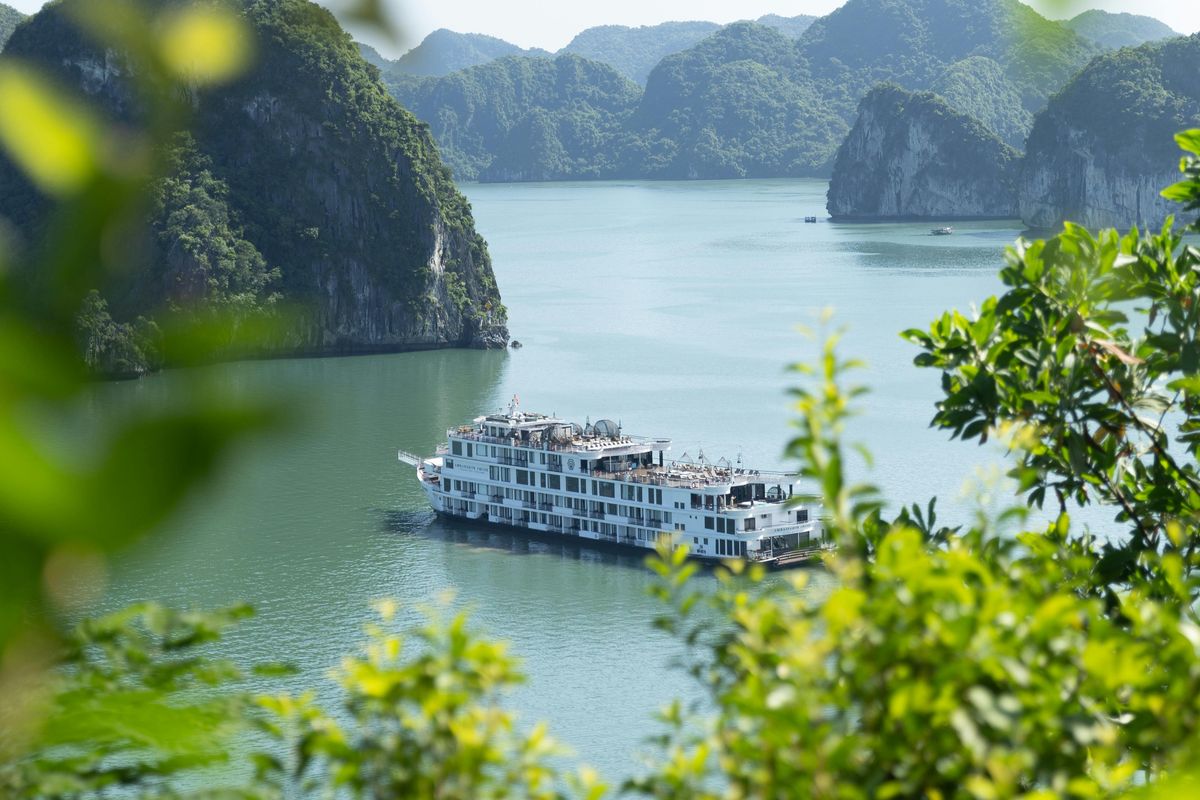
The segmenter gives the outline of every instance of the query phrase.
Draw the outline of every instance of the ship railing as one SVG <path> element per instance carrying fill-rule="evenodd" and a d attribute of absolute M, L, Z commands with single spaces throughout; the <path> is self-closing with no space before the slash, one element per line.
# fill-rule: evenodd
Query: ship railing
<path fill-rule="evenodd" d="M 529 463 L 528 459 L 520 459 L 508 456 L 499 456 L 494 458 L 495 461 L 500 464 L 513 466 L 528 467 Z"/>
<path fill-rule="evenodd" d="M 797 476 L 793 473 L 773 471 L 736 469 L 730 470 L 699 471 L 693 472 L 684 470 L 663 472 L 660 467 L 653 470 L 639 468 L 627 470 L 591 470 L 589 474 L 594 477 L 641 484 L 670 486 L 676 488 L 700 488 L 737 482 L 746 479 L 764 478 L 768 481 L 794 481 Z"/>
<path fill-rule="evenodd" d="M 598 452 L 605 447 L 613 447 L 633 445 L 650 445 L 662 448 L 669 446 L 671 440 L 653 437 L 623 435 L 620 440 L 608 439 L 602 441 L 585 439 L 574 440 L 567 442 L 542 441 L 536 443 L 521 440 L 515 436 L 497 437 L 475 432 L 464 433 L 454 429 L 448 429 L 446 433 L 448 438 L 453 437 L 461 440 L 557 452 Z M 589 447 L 589 445 L 603 445 L 603 447 Z"/>

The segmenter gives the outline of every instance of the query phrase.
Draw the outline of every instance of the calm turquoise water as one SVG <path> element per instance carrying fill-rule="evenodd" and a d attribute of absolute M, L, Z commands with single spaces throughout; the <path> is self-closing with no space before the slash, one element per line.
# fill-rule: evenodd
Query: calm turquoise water
<path fill-rule="evenodd" d="M 947 514 L 968 514 L 976 499 L 960 492 L 965 479 L 996 454 L 956 442 L 928 428 L 938 377 L 910 367 L 914 351 L 896 333 L 926 323 L 943 308 L 968 306 L 997 291 L 1001 252 L 1020 233 L 1015 223 L 960 224 L 953 237 L 931 237 L 927 226 L 803 224 L 805 214 L 823 214 L 825 184 L 817 181 L 468 185 L 479 229 L 489 241 L 514 336 L 526 346 L 508 353 L 449 351 L 366 357 L 246 363 L 213 367 L 220 379 L 246 391 L 286 389 L 305 409 L 305 423 L 289 436 L 247 447 L 228 465 L 217 485 L 195 497 L 171 524 L 169 535 L 117 564 L 110 600 L 114 605 L 142 598 L 198 607 L 250 600 L 261 614 L 230 643 L 241 659 L 293 659 L 316 684 L 358 643 L 371 599 L 389 595 L 416 605 L 452 589 L 489 633 L 512 641 L 530 679 L 511 699 L 525 721 L 548 720 L 554 733 L 611 778 L 635 770 L 634 751 L 655 728 L 650 714 L 674 696 L 696 696 L 686 677 L 668 667 L 679 648 L 649 625 L 659 606 L 645 594 L 651 578 L 638 559 L 573 546 L 537 544 L 485 530 L 441 525 L 426 509 L 412 473 L 396 463 L 396 448 L 428 453 L 447 428 L 520 397 L 524 408 L 570 416 L 619 419 L 630 432 L 672 436 L 676 453 L 737 456 L 762 467 L 778 466 L 788 433 L 787 363 L 813 356 L 814 346 L 795 331 L 828 305 L 848 329 L 844 349 L 869 363 L 858 378 L 874 388 L 853 431 L 877 456 L 869 476 L 893 499 L 920 500 L 940 494 Z M 180 376 L 168 374 L 137 382 L 96 387 L 95 413 L 118 411 L 137 402 L 169 403 Z M 814 570 L 812 592 L 827 589 L 829 577 Z"/>

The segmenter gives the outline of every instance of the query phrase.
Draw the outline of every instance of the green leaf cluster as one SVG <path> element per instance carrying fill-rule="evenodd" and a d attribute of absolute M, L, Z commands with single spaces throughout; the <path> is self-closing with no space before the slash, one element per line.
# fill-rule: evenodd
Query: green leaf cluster
<path fill-rule="evenodd" d="M 904 335 L 924 350 L 915 363 L 941 371 L 944 394 L 932 423 L 962 439 L 984 441 L 1000 432 L 1015 439 L 1013 475 L 1032 506 L 1049 502 L 1064 513 L 1073 505 L 1103 504 L 1115 507 L 1122 535 L 1106 535 L 1097 567 L 1098 587 L 1115 603 L 1112 586 L 1164 576 L 1153 556 L 1171 557 L 1188 576 L 1196 569 L 1200 491 L 1196 457 L 1200 441 L 1200 341 L 1200 251 L 1168 227 L 1158 234 L 1104 232 L 1095 235 L 1070 224 L 1057 237 L 1011 248 L 1001 277 L 1008 291 L 983 302 L 974 317 L 948 311 L 926 331 L 910 330 Z"/>
<path fill-rule="evenodd" d="M 136 791 L 143 797 L 173 797 L 173 783 L 179 776 L 228 762 L 232 736 L 245 730 L 253 709 L 249 695 L 231 688 L 247 676 L 231 660 L 205 655 L 205 645 L 215 642 L 228 627 L 252 612 L 245 606 L 214 612 L 179 612 L 151 604 L 141 604 L 80 623 L 64 641 L 59 668 L 51 685 L 41 688 L 47 698 L 35 745 L 23 756 L 0 766 L 0 787 L 7 796 L 59 800 L 105 796 L 122 791 Z"/>
<path fill-rule="evenodd" d="M 449 798 L 459 800 L 514 797 L 560 798 L 562 779 L 550 758 L 562 753 L 540 724 L 527 733 L 519 732 L 513 715 L 500 706 L 501 693 L 524 680 L 504 645 L 478 636 L 462 612 L 447 618 L 439 608 L 427 608 L 425 621 L 401 635 L 388 630 L 397 606 L 389 600 L 378 604 L 381 620 L 368 626 L 368 642 L 362 655 L 345 658 L 336 676 L 345 693 L 343 712 L 335 717 L 317 706 L 311 695 L 263 697 L 258 703 L 271 714 L 266 726 L 289 751 L 286 759 L 264 754 L 259 757 L 260 778 L 281 788 L 298 786 L 304 792 L 347 792 L 354 797 Z M 596 796 L 604 787 L 584 775 L 576 785 L 584 796 Z"/>

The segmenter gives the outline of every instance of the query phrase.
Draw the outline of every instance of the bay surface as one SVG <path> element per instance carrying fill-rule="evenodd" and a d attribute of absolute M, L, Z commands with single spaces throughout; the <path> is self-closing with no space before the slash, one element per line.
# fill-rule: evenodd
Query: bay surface
<path fill-rule="evenodd" d="M 795 332 L 828 306 L 836 310 L 835 324 L 847 326 L 842 352 L 868 362 L 856 379 L 873 387 L 852 432 L 876 454 L 874 469 L 857 468 L 895 501 L 921 501 L 938 494 L 944 517 L 968 515 L 978 498 L 961 487 L 979 465 L 997 461 L 997 453 L 956 442 L 928 428 L 939 376 L 910 366 L 915 352 L 897 333 L 996 293 L 1003 248 L 1020 233 L 1017 222 L 958 223 L 953 237 L 932 237 L 924 224 L 804 224 L 804 215 L 824 213 L 823 181 L 730 182 L 467 185 L 478 227 L 489 243 L 513 334 L 525 347 L 509 352 L 443 351 L 363 357 L 239 363 L 211 367 L 218 380 L 244 391 L 286 391 L 303 411 L 302 423 L 286 436 L 244 447 L 212 487 L 192 498 L 159 540 L 118 560 L 107 602 L 114 606 L 145 598 L 193 608 L 251 601 L 260 615 L 229 641 L 235 656 L 247 662 L 286 659 L 303 667 L 303 683 L 321 685 L 337 698 L 326 674 L 360 643 L 371 600 L 390 595 L 413 607 L 451 591 L 487 633 L 510 641 L 530 679 L 509 700 L 525 722 L 548 720 L 551 732 L 612 780 L 632 773 L 641 740 L 657 730 L 650 715 L 673 697 L 697 697 L 686 675 L 669 667 L 680 648 L 650 625 L 660 606 L 645 593 L 652 580 L 639 559 L 577 546 L 541 544 L 471 526 L 445 526 L 428 512 L 411 470 L 396 463 L 396 448 L 427 454 L 444 439 L 445 429 L 499 408 L 519 393 L 522 407 L 580 419 L 619 419 L 628 432 L 673 437 L 675 454 L 726 456 L 764 469 L 782 466 L 791 415 L 785 389 L 799 380 L 785 366 L 815 356 L 815 344 Z M 97 386 L 90 404 L 95 414 L 118 413 L 141 402 L 170 403 L 183 382 L 168 373 L 136 382 Z M 810 592 L 826 590 L 829 576 L 813 569 Z"/>

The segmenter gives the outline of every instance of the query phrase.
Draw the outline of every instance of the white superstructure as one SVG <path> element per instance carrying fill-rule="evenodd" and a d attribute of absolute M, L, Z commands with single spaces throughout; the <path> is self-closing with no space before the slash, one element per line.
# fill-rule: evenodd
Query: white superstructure
<path fill-rule="evenodd" d="M 480 417 L 468 425 L 447 431 L 448 440 L 433 457 L 422 458 L 401 451 L 400 459 L 416 467 L 418 478 L 433 508 L 441 514 L 535 531 L 649 549 L 668 536 L 688 546 L 690 555 L 704 559 L 743 558 L 754 561 L 786 563 L 803 559 L 824 550 L 823 530 L 813 505 L 799 502 L 794 475 L 741 468 L 724 460 L 711 464 L 702 458 L 667 461 L 670 440 L 624 435 L 617 423 L 604 419 L 582 426 L 549 416 L 519 411 L 515 399 L 507 412 Z"/>

